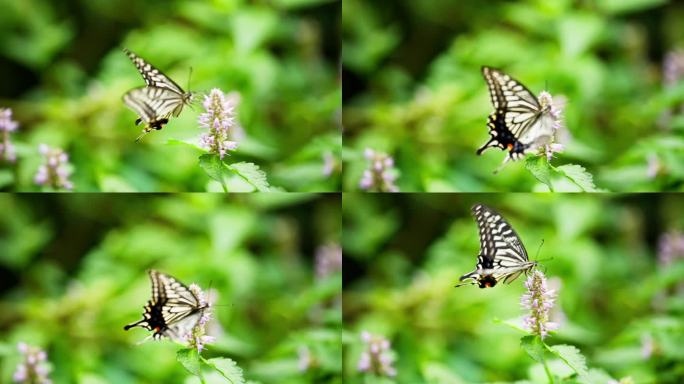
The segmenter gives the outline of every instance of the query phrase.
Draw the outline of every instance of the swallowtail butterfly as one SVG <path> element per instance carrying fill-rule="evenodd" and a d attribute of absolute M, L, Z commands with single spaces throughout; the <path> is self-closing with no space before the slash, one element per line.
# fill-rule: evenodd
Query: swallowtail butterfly
<path fill-rule="evenodd" d="M 186 92 L 177 84 L 156 68 L 129 50 L 124 48 L 125 52 L 141 74 L 146 84 L 146 87 L 135 88 L 124 95 L 123 100 L 127 106 L 139 115 L 136 125 L 142 122 L 146 123 L 142 133 L 136 140 L 137 141 L 143 136 L 153 130 L 160 130 L 167 123 L 170 116 L 176 117 L 181 113 L 183 106 L 192 102 L 193 96 L 192 92 Z"/>
<path fill-rule="evenodd" d="M 509 154 L 505 161 L 510 159 L 517 160 L 524 156 L 526 150 L 532 148 L 534 149 L 553 140 L 555 129 L 554 125 L 555 121 L 551 114 L 552 108 L 550 99 L 542 98 L 538 99 L 521 83 L 499 70 L 485 66 L 482 66 L 482 73 L 487 83 L 491 100 L 494 110 L 489 116 L 487 125 L 491 136 L 490 140 L 477 150 L 478 156 L 489 147 L 498 147 L 503 150 L 508 150 Z"/>
<path fill-rule="evenodd" d="M 528 271 L 536 266 L 537 262 L 528 260 L 528 256 L 526 250 L 517 234 L 505 219 L 499 213 L 484 205 L 478 204 L 472 207 L 472 212 L 478 224 L 480 239 L 480 250 L 475 270 L 460 277 L 460 281 L 471 280 L 456 285 L 456 287 L 464 285 L 477 284 L 481 288 L 493 287 L 501 280 L 507 283 L 513 282 L 521 273 Z"/>
<path fill-rule="evenodd" d="M 202 298 L 197 296 L 193 291 L 173 277 L 151 269 L 149 275 L 151 283 L 152 297 L 144 308 L 143 319 L 125 326 L 124 330 L 139 326 L 154 332 L 153 338 L 158 339 L 165 337 L 175 340 L 180 340 L 194 328 L 203 313 L 209 306 Z"/>

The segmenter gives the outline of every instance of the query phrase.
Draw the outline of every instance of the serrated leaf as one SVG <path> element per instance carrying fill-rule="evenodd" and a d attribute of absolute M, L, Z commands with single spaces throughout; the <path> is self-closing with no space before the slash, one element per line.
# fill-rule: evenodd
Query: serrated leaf
<path fill-rule="evenodd" d="M 226 190 L 226 175 L 228 171 L 225 164 L 221 160 L 218 155 L 212 154 L 205 154 L 199 157 L 199 162 L 200 166 L 206 173 L 210 178 L 219 182 Z"/>
<path fill-rule="evenodd" d="M 236 362 L 228 358 L 214 358 L 212 359 L 206 360 L 206 363 L 217 371 L 232 384 L 245 384 L 245 380 L 243 376 L 243 372 Z"/>
<path fill-rule="evenodd" d="M 601 192 L 595 185 L 593 181 L 593 176 L 587 172 L 585 168 L 579 165 L 573 164 L 569 164 L 557 167 L 556 166 L 556 170 L 572 181 L 584 191 L 587 192 Z"/>
<path fill-rule="evenodd" d="M 193 348 L 186 348 L 178 351 L 176 356 L 177 360 L 187 371 L 196 376 L 201 377 L 201 372 L 200 365 L 199 354 L 197 350 Z"/>
<path fill-rule="evenodd" d="M 550 351 L 556 355 L 571 368 L 581 377 L 587 375 L 588 371 L 586 359 L 577 348 L 571 345 L 558 345 L 550 347 Z"/>
<path fill-rule="evenodd" d="M 247 162 L 241 162 L 237 163 L 231 164 L 227 166 L 243 178 L 250 184 L 254 186 L 257 191 L 264 192 L 270 190 L 270 186 L 267 180 L 266 174 L 256 164 Z"/>
<path fill-rule="evenodd" d="M 554 191 L 553 186 L 551 180 L 551 175 L 553 171 L 548 162 L 546 158 L 542 156 L 531 156 L 526 158 L 525 165 L 526 169 L 539 181 L 547 186 L 552 193 Z"/>
<path fill-rule="evenodd" d="M 599 369 L 590 369 L 587 375 L 582 376 L 578 378 L 578 382 L 582 384 L 609 384 L 617 381 L 604 371 Z"/>
<path fill-rule="evenodd" d="M 540 363 L 544 361 L 544 354 L 545 348 L 543 342 L 539 336 L 532 335 L 528 335 L 521 338 L 521 346 L 528 354 L 532 358 L 536 361 Z"/>
<path fill-rule="evenodd" d="M 190 147 L 204 152 L 206 151 L 204 148 L 200 147 L 196 140 L 186 140 L 174 139 L 170 139 L 165 143 L 168 145 L 181 145 Z"/>

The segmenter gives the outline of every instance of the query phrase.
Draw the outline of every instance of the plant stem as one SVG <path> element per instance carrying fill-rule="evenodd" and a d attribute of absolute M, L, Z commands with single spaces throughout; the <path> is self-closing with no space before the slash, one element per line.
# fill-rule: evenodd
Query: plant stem
<path fill-rule="evenodd" d="M 543 357 L 542 359 L 542 363 L 547 376 L 549 380 L 549 384 L 553 384 L 554 382 L 553 376 L 549 368 L 545 359 Z"/>
<path fill-rule="evenodd" d="M 544 354 L 546 350 L 551 351 L 553 350 L 545 343 L 544 343 L 543 339 L 540 339 L 545 351 L 541 353 L 542 364 L 549 380 L 549 384 L 553 384 L 554 383 L 554 379 L 552 374 L 548 366 L 545 357 L 544 359 Z"/>

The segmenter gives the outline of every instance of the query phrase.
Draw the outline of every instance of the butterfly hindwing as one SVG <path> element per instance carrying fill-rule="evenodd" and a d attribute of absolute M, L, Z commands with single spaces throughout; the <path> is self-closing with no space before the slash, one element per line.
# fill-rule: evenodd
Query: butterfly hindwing
<path fill-rule="evenodd" d="M 478 204 L 472 207 L 472 212 L 476 220 L 479 232 L 480 248 L 475 271 L 463 275 L 460 280 L 471 280 L 456 286 L 468 284 L 478 284 L 481 288 L 492 287 L 502 280 L 508 283 L 514 280 L 522 273 L 534 267 L 537 262 L 529 262 L 527 252 L 518 235 L 506 220 L 496 211 L 482 204 Z"/>
<path fill-rule="evenodd" d="M 142 121 L 149 124 L 162 118 L 166 118 L 172 115 L 176 116 L 180 112 L 179 108 L 182 108 L 183 102 L 182 96 L 162 88 L 148 87 L 134 88 L 123 96 L 124 103 L 135 112 L 139 115 Z"/>

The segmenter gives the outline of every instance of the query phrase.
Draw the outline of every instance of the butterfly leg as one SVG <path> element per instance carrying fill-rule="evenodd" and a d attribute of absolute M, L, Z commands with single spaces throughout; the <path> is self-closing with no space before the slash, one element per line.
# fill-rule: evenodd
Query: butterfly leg
<path fill-rule="evenodd" d="M 165 124 L 169 123 L 168 122 L 168 118 L 163 118 L 156 121 L 154 121 L 150 123 L 143 129 L 143 133 L 136 138 L 136 143 L 140 141 L 143 137 L 153 130 L 161 130 Z"/>
<path fill-rule="evenodd" d="M 145 127 L 140 135 L 136 138 L 135 142 L 137 143 L 146 135 L 153 130 L 152 129 L 151 127 Z"/>

